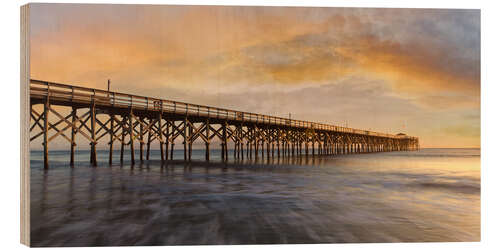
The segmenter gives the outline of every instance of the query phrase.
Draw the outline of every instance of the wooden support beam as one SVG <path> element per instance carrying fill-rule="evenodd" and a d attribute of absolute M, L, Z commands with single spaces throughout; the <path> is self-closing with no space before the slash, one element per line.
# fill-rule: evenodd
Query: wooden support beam
<path fill-rule="evenodd" d="M 312 150 L 312 155 L 314 158 L 315 154 L 315 135 L 313 135 L 312 141 L 311 145 L 312 144 L 311 148 Z"/>
<path fill-rule="evenodd" d="M 170 153 L 170 159 L 173 160 L 173 155 L 175 143 L 172 142 L 171 144 Z"/>
<path fill-rule="evenodd" d="M 139 126 L 140 126 L 139 131 L 140 150 L 140 162 L 143 163 L 144 161 L 143 156 L 144 138 L 143 139 L 144 131 L 143 123 L 143 119 L 141 116 Z"/>
<path fill-rule="evenodd" d="M 44 117 L 43 136 L 44 156 L 44 169 L 48 169 L 49 166 L 48 161 L 48 122 L 48 117 L 50 105 L 49 101 L 49 97 L 47 97 L 45 102 L 44 105 L 44 114 L 43 112 Z"/>
<path fill-rule="evenodd" d="M 239 150 L 240 150 L 239 154 L 241 155 L 241 159 L 245 158 L 244 157 L 243 152 L 244 154 L 243 143 L 244 137 L 244 133 L 242 124 L 240 124 L 239 127 Z"/>
<path fill-rule="evenodd" d="M 240 151 L 241 145 L 241 127 L 238 125 L 236 125 L 235 128 L 236 132 L 236 136 L 237 140 L 235 141 L 236 149 L 237 158 L 240 159 L 241 153 L 241 149 Z"/>
<path fill-rule="evenodd" d="M 170 132 L 169 134 L 170 128 L 170 123 L 166 117 L 167 121 L 166 119 L 165 137 L 165 160 L 168 160 L 169 158 L 169 140 Z"/>
<path fill-rule="evenodd" d="M 95 141 L 96 132 L 95 134 L 96 128 L 96 116 L 95 103 L 93 99 L 90 106 L 91 132 L 91 137 L 92 141 L 90 142 L 91 146 L 91 165 L 95 167 L 96 165 L 97 167 L 97 162 L 96 143 L 96 139 Z"/>
<path fill-rule="evenodd" d="M 286 138 L 283 137 L 282 140 L 281 144 L 282 148 L 282 154 L 283 158 L 286 157 Z"/>
<path fill-rule="evenodd" d="M 33 127 L 37 126 L 43 131 L 44 128 L 43 127 L 40 123 L 40 121 L 43 117 L 42 115 L 38 115 L 32 108 L 33 105 L 30 105 L 30 113 L 31 117 L 34 121 L 33 125 L 30 128 L 30 132 L 35 128 Z M 33 115 L 36 114 L 37 114 L 37 116 Z"/>
<path fill-rule="evenodd" d="M 164 153 L 163 142 L 164 144 L 162 137 L 163 132 L 162 131 L 162 111 L 161 109 L 159 113 L 158 111 L 158 132 L 157 132 L 160 145 L 160 149 L 161 161 L 164 162 L 165 158 Z"/>
<path fill-rule="evenodd" d="M 249 155 L 251 150 L 250 149 L 250 142 L 251 141 L 247 140 L 246 145 L 246 158 L 249 159 L 250 155 Z"/>
<path fill-rule="evenodd" d="M 74 106 L 71 113 L 72 117 L 71 140 L 70 155 L 70 166 L 74 167 L 74 161 L 75 155 L 74 157 L 76 143 L 75 142 L 76 128 L 75 130 L 76 124 L 75 126 L 76 120 L 76 114 L 77 110 Z"/>
<path fill-rule="evenodd" d="M 132 166 L 133 165 L 135 164 L 135 160 L 134 143 L 133 118 L 133 112 L 132 108 L 130 108 L 128 118 L 129 124 L 128 128 L 129 130 L 128 134 L 129 132 L 130 143 L 129 141 L 130 146 L 131 162 Z"/>
<path fill-rule="evenodd" d="M 150 158 L 150 150 L 152 138 L 151 133 L 151 126 L 150 126 L 153 121 L 152 119 L 149 119 L 149 125 L 146 129 L 148 134 L 147 136 L 146 153 L 146 160 L 149 160 Z"/>
<path fill-rule="evenodd" d="M 114 124 L 115 120 L 114 118 L 114 114 L 110 114 L 110 118 L 111 122 L 110 123 L 110 131 L 111 131 L 109 135 L 110 135 L 109 148 L 109 159 L 108 161 L 110 166 L 112 165 L 113 157 L 113 151 L 114 133 Z"/>
<path fill-rule="evenodd" d="M 228 156 L 227 139 L 227 122 L 226 120 L 223 124 L 223 131 L 222 148 L 222 157 L 220 157 L 226 161 L 228 160 Z"/>
<path fill-rule="evenodd" d="M 280 148 L 281 140 L 281 132 L 282 131 L 278 130 L 278 135 L 276 139 L 277 141 L 277 154 L 278 160 L 281 156 Z"/>
<path fill-rule="evenodd" d="M 248 134 L 248 149 L 249 159 L 252 159 L 253 157 L 253 145 L 254 137 L 254 133 L 252 128 L 247 126 Z"/>
<path fill-rule="evenodd" d="M 297 155 L 300 156 L 302 155 L 302 140 L 299 136 L 297 139 Z"/>
<path fill-rule="evenodd" d="M 184 148 L 184 159 L 186 162 L 187 158 L 187 129 L 188 123 L 187 116 L 184 121 L 183 134 L 182 133 L 183 137 L 184 141 L 183 140 Z"/>
<path fill-rule="evenodd" d="M 124 158 L 124 154 L 125 138 L 126 132 L 124 124 L 126 118 L 122 114 L 122 120 L 120 121 L 121 133 L 121 143 L 120 158 L 120 162 L 122 165 Z"/>
<path fill-rule="evenodd" d="M 258 139 L 259 141 L 258 133 L 258 129 L 256 125 L 255 124 L 253 129 L 254 137 L 254 147 L 255 155 L 255 159 L 258 159 Z"/>
<path fill-rule="evenodd" d="M 50 123 L 50 122 L 48 123 L 49 127 L 49 132 L 51 128 L 52 129 L 56 131 L 58 133 L 56 133 L 49 138 L 48 141 L 49 142 L 56 138 L 56 137 L 60 135 L 67 140 L 71 145 L 71 139 L 67 137 L 67 136 L 63 133 L 73 125 L 70 124 L 68 125 L 62 129 L 58 129 L 56 124 L 59 124 L 63 121 L 60 121 L 55 124 Z"/>
<path fill-rule="evenodd" d="M 101 127 L 96 131 L 96 136 L 98 135 L 100 131 L 104 130 L 106 132 L 103 132 L 101 136 L 97 137 L 96 140 L 97 141 L 105 135 L 109 133 L 110 132 L 108 128 L 107 129 L 107 125 L 111 120 L 112 119 L 108 119 L 105 123 L 102 123 L 96 116 L 96 120 L 97 124 Z"/>
<path fill-rule="evenodd" d="M 270 156 L 270 134 L 269 127 L 267 127 L 266 132 L 266 147 L 267 157 L 269 160 Z"/>
<path fill-rule="evenodd" d="M 220 142 L 221 154 L 221 160 L 223 161 L 225 160 L 224 147 L 224 142 L 226 134 L 225 125 L 223 124 L 221 125 L 223 129 L 222 132 L 222 137 L 220 138 L 221 144 Z"/>
<path fill-rule="evenodd" d="M 205 151 L 205 160 L 208 161 L 210 160 L 210 147 L 209 149 L 210 141 L 210 133 L 209 135 L 210 129 L 210 123 L 208 119 L 206 121 L 206 126 L 205 124 L 206 130 L 205 128 L 206 136 L 205 134 L 207 141 L 205 143 L 206 148 Z"/>
<path fill-rule="evenodd" d="M 188 142 L 188 160 L 191 161 L 192 157 L 192 146 L 194 135 L 194 128 L 193 130 L 194 125 L 188 120 L 188 121 L 187 125 L 189 126 L 188 130 L 188 134 L 187 138 Z M 203 127 L 204 126 L 200 126 L 199 129 L 202 129 Z M 198 128 L 196 132 L 197 134 L 198 132 Z"/>
<path fill-rule="evenodd" d="M 291 139 L 289 128 L 287 128 L 286 143 L 287 152 L 286 153 L 288 157 L 291 157 L 292 156 L 291 147 L 292 141 L 291 143 L 292 137 Z"/>
<path fill-rule="evenodd" d="M 261 141 L 261 156 L 263 160 L 264 158 L 264 149 L 265 151 L 264 144 L 264 140 L 265 140 L 262 136 Z"/>

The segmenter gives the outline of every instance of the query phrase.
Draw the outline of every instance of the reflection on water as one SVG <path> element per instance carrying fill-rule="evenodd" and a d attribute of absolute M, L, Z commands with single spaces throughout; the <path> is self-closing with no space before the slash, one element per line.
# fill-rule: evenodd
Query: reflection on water
<path fill-rule="evenodd" d="M 67 166 L 68 152 L 55 152 L 51 154 L 51 169 L 44 172 L 41 152 L 32 152 L 31 191 L 31 234 L 33 246 L 87 246 L 132 245 L 217 244 L 318 243 L 351 242 L 480 241 L 480 149 L 425 149 L 417 152 L 396 152 L 328 157 L 281 159 L 238 162 L 225 165 L 216 159 L 210 164 L 202 162 L 170 162 L 162 166 L 158 160 L 132 167 L 128 164 L 108 166 L 104 164 L 106 153 L 101 153 L 101 167 L 93 168 L 88 166 L 88 152 L 78 152 L 77 157 L 81 164 L 73 168 Z M 193 157 L 204 158 L 204 151 L 194 151 Z M 154 152 L 152 159 L 159 159 L 158 152 Z"/>

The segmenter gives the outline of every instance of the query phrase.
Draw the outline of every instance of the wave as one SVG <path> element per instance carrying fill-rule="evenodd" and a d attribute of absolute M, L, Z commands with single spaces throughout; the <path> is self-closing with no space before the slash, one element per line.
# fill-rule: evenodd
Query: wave
<path fill-rule="evenodd" d="M 479 157 L 482 155 L 478 154 L 460 154 L 462 155 L 454 154 L 399 154 L 393 156 L 408 157 Z"/>
<path fill-rule="evenodd" d="M 473 184 L 463 183 L 457 182 L 453 183 L 439 182 L 422 182 L 418 183 L 414 183 L 410 184 L 412 186 L 421 188 L 436 189 L 445 189 L 450 190 L 456 192 L 468 194 L 476 194 L 480 193 L 481 189 L 480 184 L 475 185 Z"/>

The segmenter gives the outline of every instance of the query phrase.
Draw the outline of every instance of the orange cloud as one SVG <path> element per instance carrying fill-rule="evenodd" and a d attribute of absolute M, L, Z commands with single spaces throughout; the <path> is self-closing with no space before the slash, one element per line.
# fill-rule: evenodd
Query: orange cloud
<path fill-rule="evenodd" d="M 365 101 L 382 101 L 385 106 L 403 104 L 390 98 L 401 100 L 414 109 L 422 109 L 421 120 L 440 119 L 439 111 L 444 109 L 455 113 L 479 112 L 480 96 L 479 33 L 478 12 L 465 10 L 360 9 L 338 8 L 237 7 L 219 6 L 93 5 L 35 4 L 32 9 L 31 74 L 32 78 L 103 88 L 108 78 L 112 78 L 112 90 L 184 100 L 207 102 L 239 108 L 230 96 L 235 96 L 258 100 L 262 90 L 275 93 L 269 97 L 286 95 L 298 89 L 318 88 L 317 92 L 334 85 L 346 85 L 336 90 L 337 98 L 310 93 L 303 99 L 314 99 L 326 107 L 342 97 L 343 103 L 354 98 L 372 98 Z M 369 85 L 366 97 L 346 91 L 352 87 L 357 87 Z M 335 121 L 331 108 L 327 108 L 310 118 L 327 117 Z M 462 121 L 461 127 L 472 127 L 480 122 L 478 118 L 470 121 Z M 289 113 L 285 102 L 272 112 Z M 459 118 L 451 117 L 441 123 L 454 124 Z M 259 103 L 253 102 L 253 106 L 241 106 L 252 111 Z M 382 99 L 368 95 L 373 89 Z M 300 112 L 306 117 L 308 113 L 305 106 Z M 355 110 L 366 116 L 372 113 Z M 381 116 L 389 116 L 380 108 Z M 393 126 L 381 122 L 380 127 Z M 435 112 L 433 117 L 425 112 Z M 369 123 L 377 123 L 374 117 Z M 467 145 L 474 139 L 468 138 Z M 344 115 L 336 112 L 336 117 Z"/>

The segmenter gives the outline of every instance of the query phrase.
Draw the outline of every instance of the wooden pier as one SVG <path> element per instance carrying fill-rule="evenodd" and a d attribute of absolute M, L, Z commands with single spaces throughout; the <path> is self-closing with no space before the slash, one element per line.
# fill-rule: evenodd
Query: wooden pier
<path fill-rule="evenodd" d="M 70 147 L 70 165 L 74 165 L 75 139 L 77 133 L 87 139 L 90 145 L 90 161 L 93 166 L 97 166 L 97 152 L 96 147 L 98 143 L 107 143 L 109 148 L 109 165 L 113 159 L 113 147 L 116 142 L 120 144 L 120 161 L 123 161 L 125 147 L 130 147 L 131 165 L 136 163 L 134 143 L 138 143 L 140 162 L 150 160 L 151 142 L 158 141 L 162 162 L 173 158 L 176 139 L 181 138 L 185 161 L 191 160 L 193 142 L 200 139 L 205 145 L 205 159 L 210 161 L 210 146 L 216 141 L 220 150 L 222 160 L 228 161 L 228 145 L 234 146 L 233 155 L 235 159 L 267 157 L 267 158 L 282 157 L 349 154 L 411 150 L 419 150 L 418 138 L 402 134 L 394 135 L 312 122 L 296 120 L 219 108 L 94 89 L 31 79 L 30 84 L 30 99 L 31 113 L 30 142 L 42 135 L 44 152 L 44 168 L 49 168 L 48 151 L 50 142 L 59 136 L 67 140 Z M 71 111 L 67 114 L 57 111 L 55 106 L 71 107 Z M 38 112 L 33 109 L 33 105 L 43 105 L 43 112 Z M 55 117 L 57 122 L 48 121 L 51 116 Z M 78 116 L 76 111 L 82 109 L 84 113 Z M 35 128 L 39 128 L 41 132 L 35 133 Z"/>

